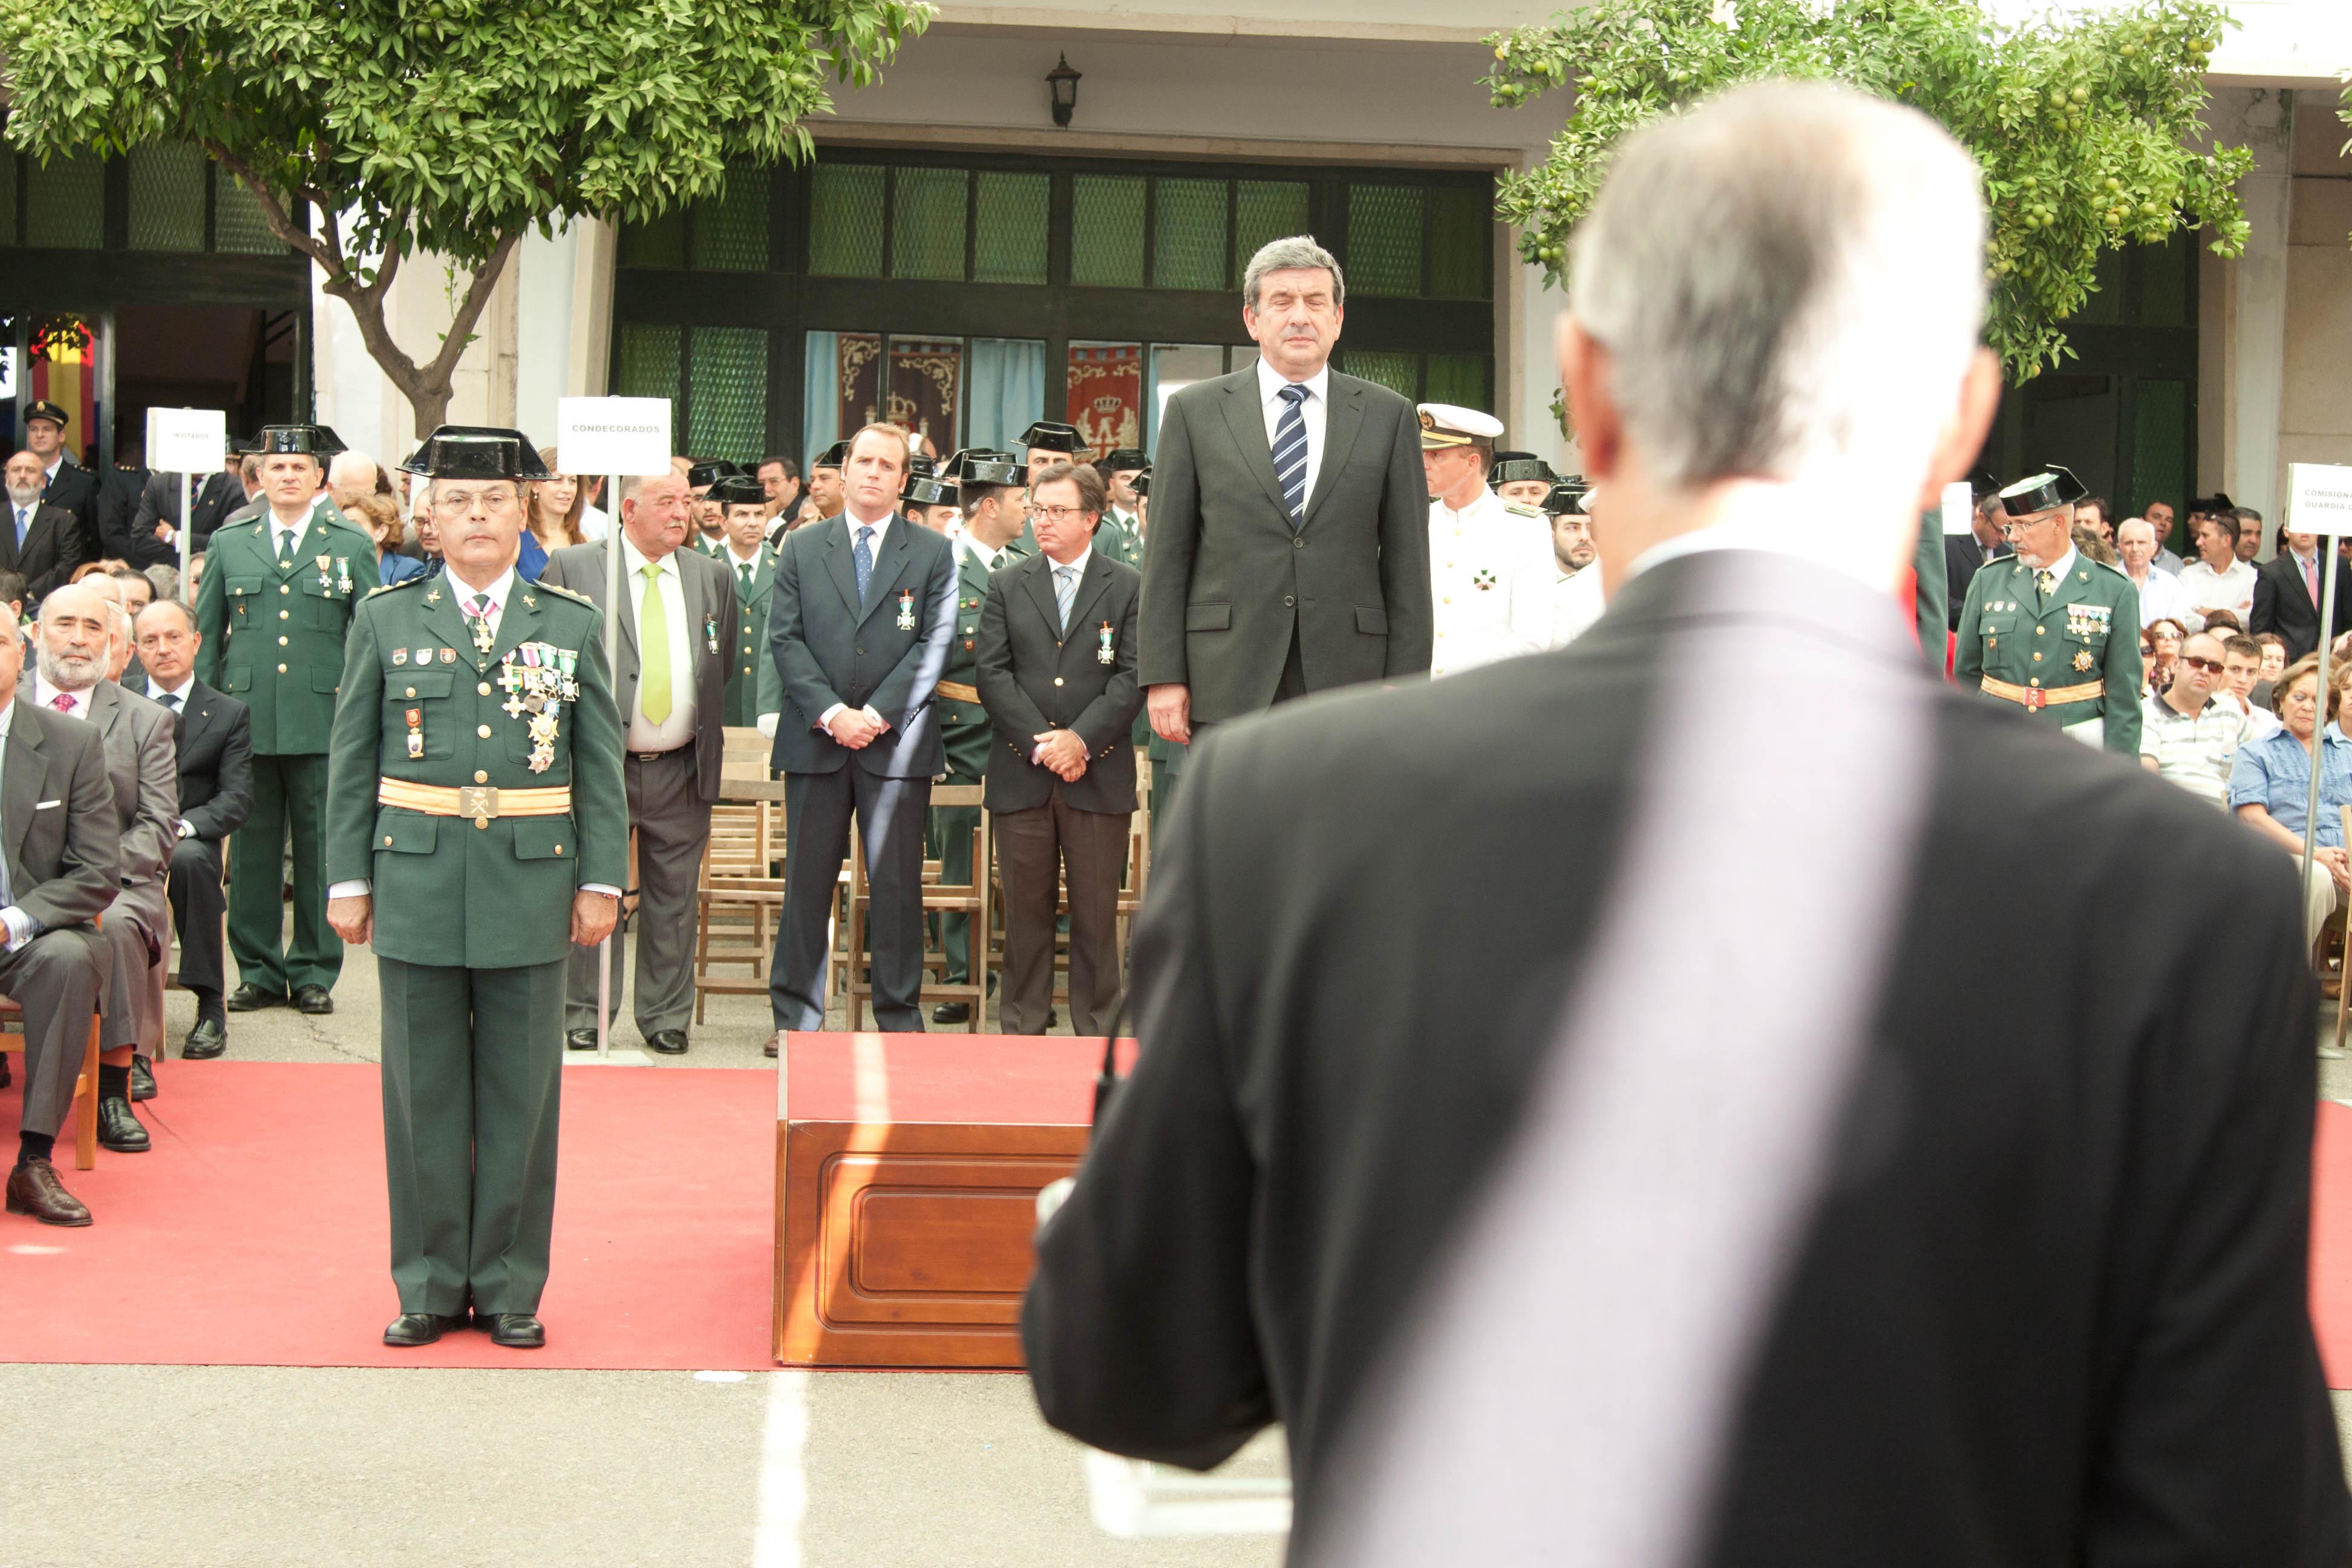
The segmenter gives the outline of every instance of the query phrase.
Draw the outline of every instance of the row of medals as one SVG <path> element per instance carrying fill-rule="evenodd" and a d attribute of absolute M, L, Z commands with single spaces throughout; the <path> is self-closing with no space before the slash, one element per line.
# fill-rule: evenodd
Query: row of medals
<path fill-rule="evenodd" d="M 518 647 L 502 665 L 498 684 L 509 694 L 501 710 L 512 719 L 527 714 L 532 746 L 527 765 L 533 773 L 546 772 L 552 764 L 562 703 L 578 700 L 577 653 L 542 644 L 527 644 Z M 412 759 L 423 758 L 422 708 L 405 709 L 407 756 Z M 474 635 L 478 649 L 488 651 L 488 623 L 478 623 Z M 415 662 L 421 667 L 433 663 L 435 649 L 421 647 L 414 651 Z M 405 664 L 411 657 L 408 648 L 394 649 L 394 664 Z M 454 648 L 440 648 L 440 663 L 454 664 L 457 657 Z"/>

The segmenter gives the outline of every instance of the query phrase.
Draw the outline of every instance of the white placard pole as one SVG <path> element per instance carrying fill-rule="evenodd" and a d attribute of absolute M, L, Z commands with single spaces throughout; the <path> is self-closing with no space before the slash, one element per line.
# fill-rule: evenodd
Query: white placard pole
<path fill-rule="evenodd" d="M 194 471 L 216 469 L 223 458 L 226 437 L 226 414 L 216 409 L 149 408 L 145 456 L 152 469 L 180 473 L 182 503 L 176 534 L 184 602 L 188 596 L 186 583 L 193 555 L 192 514 Z"/>
<path fill-rule="evenodd" d="M 1941 531 L 1948 536 L 1973 533 L 1974 501 L 1972 486 L 1963 479 L 1945 486 L 1940 495 Z"/>
<path fill-rule="evenodd" d="M 609 682 L 618 699 L 618 626 L 621 591 L 620 491 L 624 477 L 654 477 L 670 472 L 672 407 L 667 399 L 625 397 L 562 397 L 558 405 L 557 447 L 567 470 L 579 477 L 595 473 L 609 477 L 605 553 L 606 575 L 603 641 Z M 596 1030 L 598 1061 L 609 1061 L 613 938 L 608 936 L 599 948 Z"/>
<path fill-rule="evenodd" d="M 2307 889 L 2317 843 L 2325 752 L 2324 733 L 2340 564 L 2337 552 L 2341 539 L 2352 533 L 2352 466 L 2290 464 L 2290 498 L 2286 524 L 2292 531 L 2316 534 L 2324 584 L 2318 636 L 2314 738 L 2301 867 L 2304 885 Z"/>

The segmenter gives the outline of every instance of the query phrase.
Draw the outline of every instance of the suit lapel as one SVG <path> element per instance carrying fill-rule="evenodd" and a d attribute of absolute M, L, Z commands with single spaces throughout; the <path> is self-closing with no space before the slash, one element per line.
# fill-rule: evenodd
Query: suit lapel
<path fill-rule="evenodd" d="M 828 573 L 841 595 L 854 624 L 862 621 L 862 609 L 856 585 L 855 566 L 848 526 L 843 519 L 837 518 L 813 526 L 824 529 L 821 543 L 825 554 Z"/>
<path fill-rule="evenodd" d="M 1228 427 L 1245 463 L 1287 521 L 1288 505 L 1273 466 L 1270 447 L 1257 395 L 1257 375 L 1254 367 L 1230 378 L 1223 401 Z"/>
<path fill-rule="evenodd" d="M 693 569 L 689 562 L 681 557 L 676 565 L 680 577 L 681 599 L 687 616 L 689 661 L 698 679 L 709 652 L 710 638 L 704 632 L 713 608 L 706 595 L 703 573 Z M 701 558 L 708 562 L 711 557 L 706 552 Z"/>
<path fill-rule="evenodd" d="M 1098 551 L 1091 554 L 1074 598 L 1069 626 L 1071 634 L 1075 635 L 1087 623 L 1095 605 L 1107 591 L 1111 576 L 1108 560 Z"/>
<path fill-rule="evenodd" d="M 1301 529 L 1311 523 L 1322 503 L 1335 487 L 1362 426 L 1362 385 L 1349 384 L 1343 389 L 1335 373 L 1326 384 L 1332 393 L 1327 408 L 1326 429 L 1314 490 L 1305 510 Z"/>
<path fill-rule="evenodd" d="M 1058 607 L 1053 587 L 1052 571 L 1054 563 L 1042 553 L 1024 563 L 1024 584 L 1050 635 L 1058 642 L 1062 637 Z"/>
<path fill-rule="evenodd" d="M 5 813 L 5 838 L 11 889 L 20 899 L 26 891 L 21 860 L 22 845 L 37 807 L 47 775 L 40 721 L 29 713 L 17 713 L 11 721 L 5 751 L 5 773 L 0 773 L 0 813 Z"/>
<path fill-rule="evenodd" d="M 102 736 L 110 737 L 126 712 L 125 705 L 120 701 L 120 688 L 110 681 L 101 681 L 91 689 L 88 701 L 89 721 L 99 728 Z"/>

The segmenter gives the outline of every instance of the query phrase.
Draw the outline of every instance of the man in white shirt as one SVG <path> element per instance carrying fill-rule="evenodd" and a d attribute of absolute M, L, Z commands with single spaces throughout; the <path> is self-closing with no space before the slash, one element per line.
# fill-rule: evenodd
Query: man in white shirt
<path fill-rule="evenodd" d="M 2118 525 L 2115 542 L 2123 570 L 2138 589 L 2142 626 L 2164 617 L 2179 620 L 2189 630 L 2200 629 L 2204 616 L 2175 576 L 2154 564 L 2157 542 L 2154 527 L 2146 519 L 2130 519 Z"/>
<path fill-rule="evenodd" d="M 2144 766 L 2221 809 L 2225 809 L 2229 780 L 2239 747 L 2249 735 L 2249 721 L 2240 706 L 2215 695 L 2224 671 L 2224 647 L 2220 637 L 2200 631 L 2184 640 L 2172 684 L 2163 692 L 2146 699 L 2140 751 Z"/>
<path fill-rule="evenodd" d="M 2262 741 L 2284 727 L 2280 719 L 2266 706 L 2253 702 L 2252 693 L 2261 677 L 2265 646 L 2250 637 L 2239 632 L 2223 637 L 2223 676 L 2214 693 L 2216 700 L 2232 704 L 2248 717 L 2247 742 Z"/>
<path fill-rule="evenodd" d="M 1430 676 L 1437 678 L 1496 661 L 1517 651 L 1510 626 L 1510 584 L 1517 572 L 1552 573 L 1555 563 L 1549 526 L 1541 511 L 1502 500 L 1486 483 L 1489 457 L 1504 426 L 1483 412 L 1448 405 L 1427 404 L 1419 406 L 1423 468 L 1430 496 L 1429 529 L 1433 640 Z"/>
<path fill-rule="evenodd" d="M 2191 542 L 2198 558 L 2181 568 L 2177 580 L 2192 608 L 2200 612 L 2227 608 L 2238 616 L 2242 626 L 2248 624 L 2252 612 L 2257 575 L 2256 568 L 2238 558 L 2235 529 L 2200 517 L 2190 524 Z"/>
<path fill-rule="evenodd" d="M 1589 492 L 1580 482 L 1561 481 L 1553 487 L 1548 506 L 1554 559 L 1548 566 L 1521 566 L 1511 578 L 1507 618 L 1514 652 L 1535 653 L 1563 647 L 1599 618 L 1604 607 L 1600 573 L 1592 568 L 1598 553 L 1590 516 L 1583 510 Z"/>

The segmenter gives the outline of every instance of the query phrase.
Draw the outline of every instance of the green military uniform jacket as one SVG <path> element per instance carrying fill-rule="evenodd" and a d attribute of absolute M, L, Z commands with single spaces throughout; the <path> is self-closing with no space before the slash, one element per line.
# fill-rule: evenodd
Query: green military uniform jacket
<path fill-rule="evenodd" d="M 943 783 L 965 787 L 983 782 L 993 731 L 990 719 L 977 697 L 976 643 L 981 608 L 985 602 L 992 573 L 974 551 L 956 541 L 957 575 L 954 634 L 933 704 L 940 725 L 947 766 Z M 997 571 L 1011 566 L 1021 555 L 1010 546 L 997 556 Z"/>
<path fill-rule="evenodd" d="M 271 548 L 270 516 L 266 507 L 257 520 L 219 526 L 210 537 L 194 614 L 202 637 L 194 670 L 197 679 L 236 698 L 249 709 L 253 752 L 257 755 L 327 753 L 354 608 L 379 583 L 374 542 L 323 499 L 317 505 L 292 549 L 292 566 L 281 569 Z"/>
<path fill-rule="evenodd" d="M 382 956 L 418 965 L 497 969 L 554 963 L 568 957 L 572 896 L 579 885 L 626 886 L 628 823 L 622 765 L 622 729 L 603 657 L 600 613 L 583 597 L 515 577 L 490 651 L 478 653 L 457 607 L 457 585 L 443 574 L 376 590 L 354 615 L 330 757 L 326 853 L 329 885 L 367 878 L 373 884 L 375 951 Z M 568 815 L 446 817 L 377 804 L 380 777 L 441 786 L 572 790 Z M 546 699 L 539 714 L 524 705 L 526 696 Z"/>
<path fill-rule="evenodd" d="M 2126 574 L 2074 552 L 2044 605 L 2032 570 L 2011 553 L 1999 554 L 1972 576 L 1956 635 L 1955 681 L 1964 689 L 1990 690 L 2016 710 L 2127 757 L 2138 756 L 2142 727 L 2140 626 L 2137 590 Z M 2005 695 L 1986 683 L 2011 688 Z"/>
<path fill-rule="evenodd" d="M 762 671 L 773 668 L 768 643 L 769 617 L 776 560 L 774 549 L 763 542 L 754 562 L 751 586 L 747 593 L 738 571 L 739 563 L 731 552 L 723 549 L 714 557 L 733 580 L 739 608 L 737 647 L 728 670 L 724 690 L 724 724 L 746 728 L 756 723 L 762 688 L 775 683 L 772 676 L 763 679 Z"/>
<path fill-rule="evenodd" d="M 1102 551 L 1108 557 L 1139 572 L 1143 569 L 1144 539 L 1130 519 L 1123 521 L 1116 511 L 1107 511 L 1102 514 L 1095 538 L 1095 547 Z"/>

